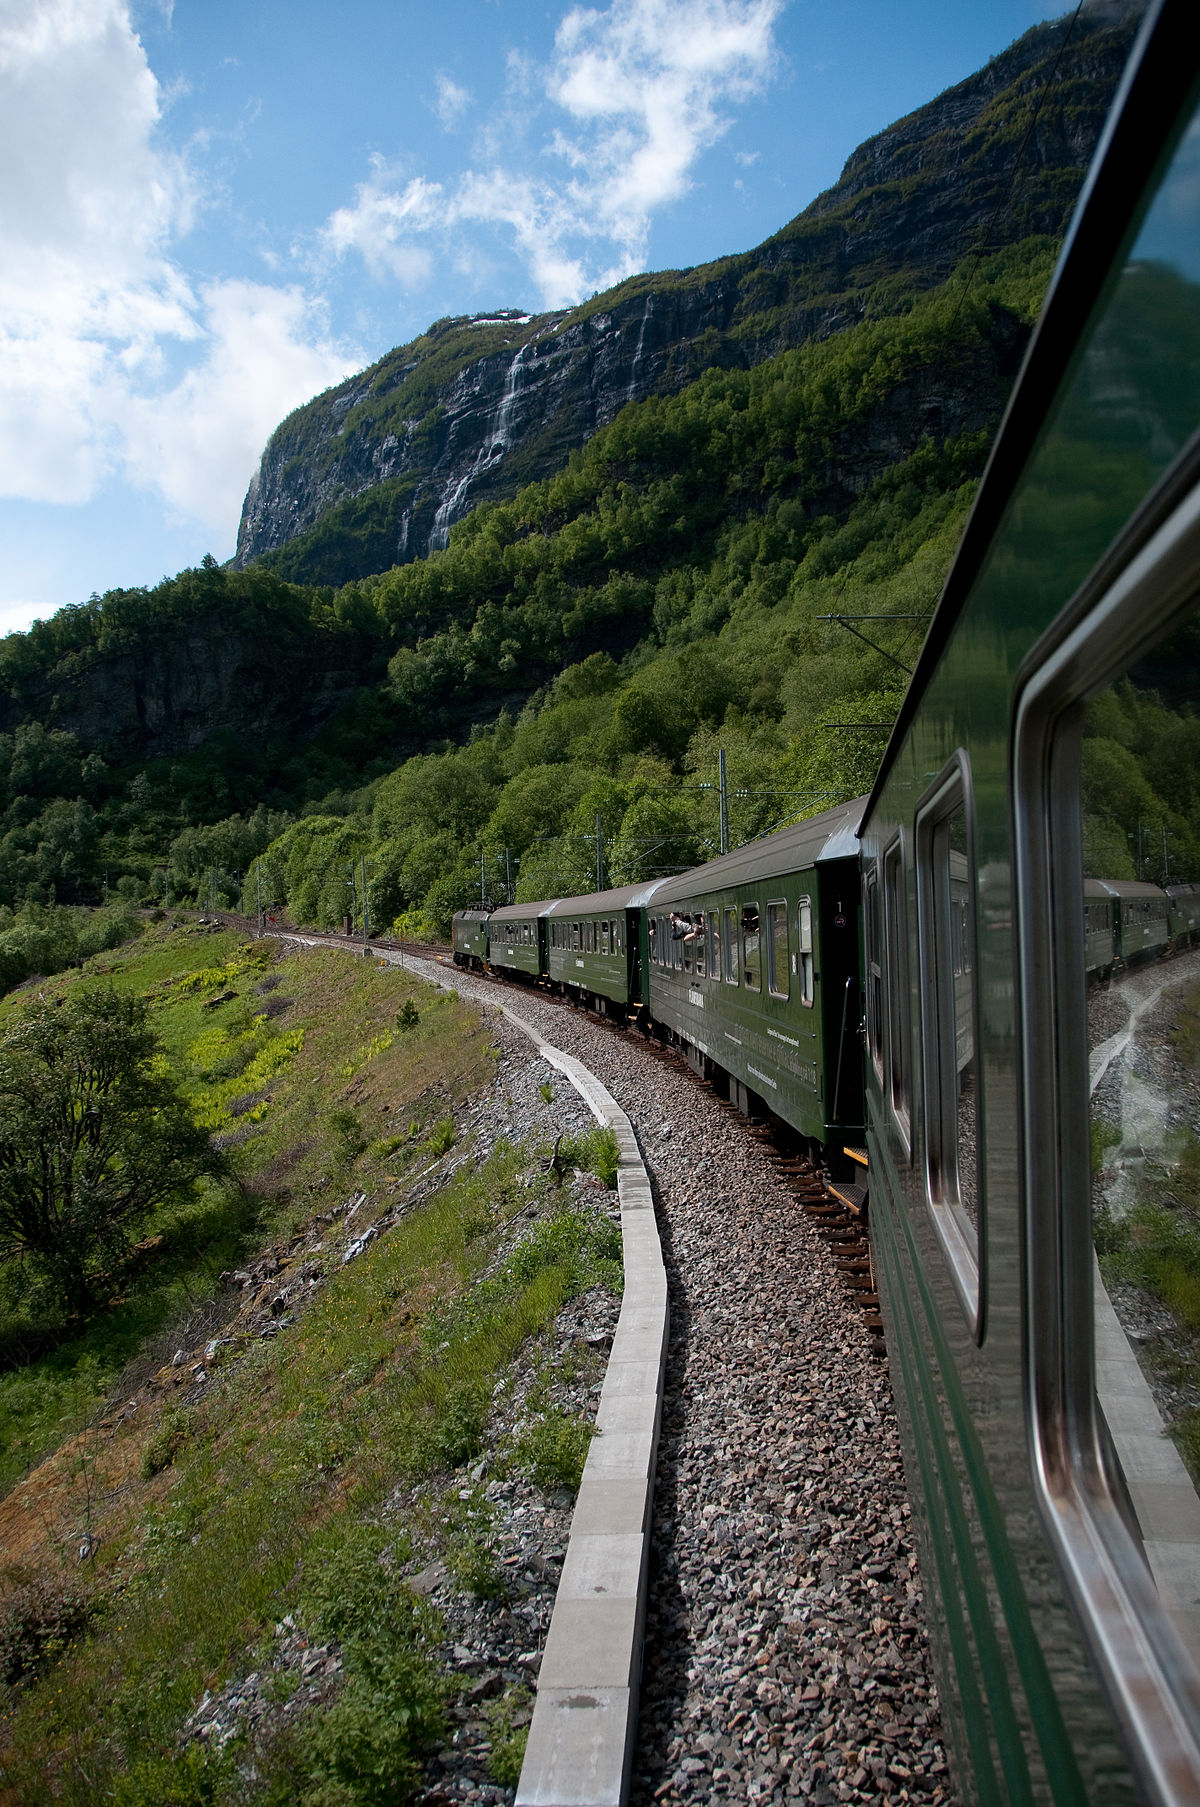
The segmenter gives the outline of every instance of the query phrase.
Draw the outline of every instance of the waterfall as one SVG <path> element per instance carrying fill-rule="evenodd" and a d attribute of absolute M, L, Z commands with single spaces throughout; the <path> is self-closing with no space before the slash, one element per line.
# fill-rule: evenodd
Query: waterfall
<path fill-rule="evenodd" d="M 435 515 L 429 539 L 429 550 L 444 549 L 448 543 L 450 525 L 463 513 L 462 501 L 472 481 L 502 458 L 509 446 L 517 395 L 521 379 L 522 361 L 529 348 L 529 343 L 518 348 L 509 366 L 502 395 L 473 462 L 467 472 L 453 486 L 448 488 Z"/>
<path fill-rule="evenodd" d="M 653 310 L 653 291 L 647 294 L 631 369 L 631 374 L 626 396 L 626 400 L 635 400 L 637 395 L 637 378 L 638 368 L 642 357 L 647 323 Z"/>

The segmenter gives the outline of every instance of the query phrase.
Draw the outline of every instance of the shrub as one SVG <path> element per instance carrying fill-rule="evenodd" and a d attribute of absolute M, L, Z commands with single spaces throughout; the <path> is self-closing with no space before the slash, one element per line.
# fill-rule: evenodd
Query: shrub
<path fill-rule="evenodd" d="M 163 1415 L 158 1426 L 143 1450 L 139 1469 L 143 1479 L 149 1479 L 172 1464 L 176 1455 L 188 1436 L 190 1427 L 186 1415 L 179 1410 L 167 1410 Z"/>
<path fill-rule="evenodd" d="M 86 1597 L 68 1586 L 41 1579 L 17 1589 L 0 1609 L 0 1680 L 10 1688 L 29 1681 L 48 1663 L 56 1660 L 87 1627 L 95 1610 Z"/>
<path fill-rule="evenodd" d="M 573 1493 L 579 1488 L 590 1441 L 595 1432 L 594 1425 L 554 1410 L 525 1428 L 516 1441 L 514 1453 L 518 1467 L 542 1490 L 566 1489 Z"/>
<path fill-rule="evenodd" d="M 350 1108 L 339 1108 L 331 1112 L 329 1118 L 330 1139 L 335 1159 L 343 1165 L 351 1165 L 366 1148 L 367 1143 L 358 1115 Z"/>
<path fill-rule="evenodd" d="M 455 1127 L 453 1118 L 448 1116 L 437 1120 L 432 1127 L 426 1139 L 427 1146 L 432 1154 L 439 1157 L 449 1151 L 455 1140 Z"/>
<path fill-rule="evenodd" d="M 610 1190 L 616 1187 L 619 1156 L 619 1145 L 614 1131 L 608 1126 L 598 1126 L 577 1137 L 564 1137 L 559 1140 L 558 1160 L 565 1166 L 595 1173 Z"/>
<path fill-rule="evenodd" d="M 492 1750 L 488 1760 L 489 1773 L 500 1786 L 515 1789 L 518 1783 L 527 1743 L 529 1722 L 532 1715 L 532 1697 L 527 1689 L 518 1687 L 509 1689 L 485 1710 L 492 1743 Z"/>

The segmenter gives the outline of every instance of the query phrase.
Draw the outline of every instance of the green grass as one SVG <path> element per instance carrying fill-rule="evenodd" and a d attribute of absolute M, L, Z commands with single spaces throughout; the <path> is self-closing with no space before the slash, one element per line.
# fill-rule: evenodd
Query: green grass
<path fill-rule="evenodd" d="M 236 1184 L 205 1187 L 161 1212 L 148 1227 L 149 1252 L 120 1280 L 113 1303 L 87 1326 L 52 1320 L 19 1296 L 9 1275 L 0 1279 L 0 1495 L 36 1461 L 89 1421 L 148 1339 L 187 1322 L 220 1291 L 219 1275 L 264 1241 L 287 1235 L 313 1211 L 315 1195 L 352 1179 L 363 1189 L 399 1178 L 419 1153 L 419 1133 L 430 1124 L 435 1152 L 443 1152 L 455 1133 L 444 1106 L 491 1070 L 476 1013 L 462 1003 L 432 992 L 402 1036 L 389 1033 L 419 987 L 397 969 L 352 961 L 329 949 L 281 958 L 280 943 L 207 930 L 183 918 L 151 927 L 139 942 L 97 956 L 81 972 L 50 979 L 40 988 L 50 999 L 96 979 L 149 998 L 155 1030 L 201 1121 L 220 1135 L 235 1138 Z M 367 1145 L 366 1124 L 387 1126 L 395 1114 L 405 1133 Z M 23 1006 L 19 993 L 0 999 L 0 1026 Z"/>
<path fill-rule="evenodd" d="M 174 1484 L 120 1548 L 106 1553 L 104 1630 L 84 1638 L 49 1675 L 9 1703 L 10 1750 L 0 1777 L 23 1801 L 89 1803 L 117 1786 L 128 1807 L 143 1807 L 165 1783 L 179 1725 L 202 1691 L 254 1662 L 248 1650 L 285 1611 L 344 1646 L 346 1681 L 334 1705 L 290 1741 L 255 1753 L 260 1787 L 237 1794 L 223 1758 L 174 1773 L 168 1800 L 342 1803 L 404 1800 L 418 1753 L 438 1723 L 442 1685 L 430 1664 L 435 1629 L 395 1579 L 409 1546 L 386 1504 L 397 1485 L 471 1459 L 483 1437 L 485 1401 L 526 1340 L 547 1328 L 572 1292 L 618 1274 L 619 1238 L 606 1216 L 564 1207 L 513 1233 L 534 1187 L 547 1187 L 531 1152 L 502 1144 L 480 1168 L 466 1163 L 432 1198 L 330 1280 L 301 1322 L 214 1377 L 201 1428 L 172 1450 Z M 445 1527 L 448 1564 L 468 1590 L 487 1598 L 491 1587 L 487 1520 L 459 1513 Z"/>

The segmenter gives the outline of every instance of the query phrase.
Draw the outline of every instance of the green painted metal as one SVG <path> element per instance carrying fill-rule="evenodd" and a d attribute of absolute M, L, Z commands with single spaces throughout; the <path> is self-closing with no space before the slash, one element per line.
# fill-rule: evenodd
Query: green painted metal
<path fill-rule="evenodd" d="M 750 848 L 669 883 L 647 908 L 655 924 L 649 986 L 651 1014 L 762 1099 L 772 1112 L 822 1145 L 862 1138 L 864 1123 L 859 1018 L 858 874 L 852 842 L 840 856 L 787 871 L 788 864 L 828 838 L 822 829 L 804 849 L 777 850 L 774 837 L 756 847 L 765 870 L 762 878 L 748 876 Z M 677 921 L 704 921 L 705 935 L 689 938 L 672 934 L 672 915 Z M 801 908 L 811 912 L 811 944 L 806 954 L 802 943 Z M 710 922 L 719 926 L 719 937 L 708 934 Z M 747 928 L 757 910 L 758 929 Z"/>

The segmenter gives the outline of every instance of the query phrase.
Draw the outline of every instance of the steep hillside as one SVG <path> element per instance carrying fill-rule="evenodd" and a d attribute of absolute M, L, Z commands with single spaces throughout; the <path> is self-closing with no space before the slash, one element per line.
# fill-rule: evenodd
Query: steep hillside
<path fill-rule="evenodd" d="M 1135 22 L 1126 6 L 1098 6 L 1076 19 L 1036 28 L 974 76 L 858 148 L 835 186 L 758 249 L 690 270 L 638 276 L 570 311 L 534 316 L 512 313 L 438 321 L 427 333 L 291 415 L 273 435 L 245 501 L 235 562 L 241 567 L 266 555 L 279 573 L 295 581 L 339 584 L 445 547 L 450 526 L 480 502 L 510 496 L 523 484 L 548 476 L 630 400 L 676 393 L 709 367 L 744 368 L 872 317 L 905 310 L 914 292 L 940 284 L 962 260 L 1037 235 L 1061 235 L 1122 66 Z"/>

